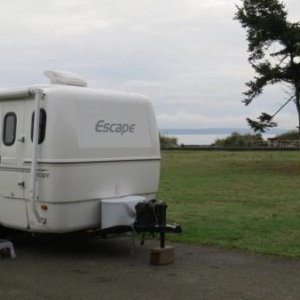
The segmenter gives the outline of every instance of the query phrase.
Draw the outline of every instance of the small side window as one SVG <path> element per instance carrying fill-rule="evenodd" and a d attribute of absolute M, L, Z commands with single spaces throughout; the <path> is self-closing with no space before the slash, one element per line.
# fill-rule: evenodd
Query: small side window
<path fill-rule="evenodd" d="M 46 133 L 46 111 L 43 109 L 41 109 L 40 112 L 39 132 L 38 143 L 40 144 L 44 141 Z M 35 112 L 32 113 L 31 128 L 31 140 L 33 141 L 34 124 Z"/>
<path fill-rule="evenodd" d="M 3 135 L 3 141 L 4 145 L 9 146 L 13 145 L 15 141 L 16 135 L 17 117 L 15 113 L 14 112 L 10 112 L 6 114 L 4 118 Z"/>

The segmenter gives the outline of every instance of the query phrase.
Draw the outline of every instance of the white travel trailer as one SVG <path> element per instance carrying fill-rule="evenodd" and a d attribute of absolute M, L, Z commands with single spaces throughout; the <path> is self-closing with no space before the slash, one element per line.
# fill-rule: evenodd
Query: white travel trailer
<path fill-rule="evenodd" d="M 85 82 L 71 73 L 49 71 L 44 73 L 51 79 L 51 84 L 0 90 L 0 226 L 32 232 L 53 233 L 64 233 L 97 228 L 103 229 L 119 226 L 132 225 L 135 217 L 135 206 L 138 202 L 153 199 L 158 188 L 160 167 L 160 152 L 158 132 L 154 112 L 151 104 L 147 98 L 136 94 L 107 91 L 87 88 Z"/>

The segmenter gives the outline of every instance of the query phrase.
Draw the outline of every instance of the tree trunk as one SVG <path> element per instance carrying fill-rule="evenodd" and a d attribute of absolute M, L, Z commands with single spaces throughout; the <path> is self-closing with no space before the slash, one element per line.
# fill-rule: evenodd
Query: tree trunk
<path fill-rule="evenodd" d="M 300 138 L 300 87 L 296 85 L 295 88 L 295 102 L 297 110 L 298 116 L 298 126 L 299 140 Z"/>

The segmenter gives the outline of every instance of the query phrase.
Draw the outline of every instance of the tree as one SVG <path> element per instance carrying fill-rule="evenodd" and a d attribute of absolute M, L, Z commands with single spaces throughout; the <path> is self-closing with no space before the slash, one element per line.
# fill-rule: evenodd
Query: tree
<path fill-rule="evenodd" d="M 253 99 L 260 95 L 266 86 L 281 83 L 287 83 L 289 90 L 290 98 L 272 115 L 264 112 L 255 120 L 247 118 L 248 124 L 253 128 L 255 132 L 263 132 L 267 129 L 278 125 L 273 119 L 290 101 L 294 101 L 298 115 L 298 128 L 300 134 L 300 22 L 293 23 L 287 20 L 287 12 L 283 3 L 278 0 L 242 0 L 242 6 L 237 6 L 237 11 L 234 19 L 238 20 L 247 31 L 248 51 L 250 54 L 248 59 L 255 72 L 254 78 L 245 84 L 249 89 L 243 94 L 246 96 L 243 101 L 245 105 L 249 105 Z"/>

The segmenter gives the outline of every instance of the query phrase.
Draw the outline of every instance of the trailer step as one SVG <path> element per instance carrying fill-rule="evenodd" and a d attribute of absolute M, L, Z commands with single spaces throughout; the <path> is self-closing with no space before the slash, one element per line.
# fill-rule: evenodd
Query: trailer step
<path fill-rule="evenodd" d="M 10 253 L 9 254 L 11 258 L 16 258 L 16 255 L 14 247 L 12 242 L 8 241 L 9 240 L 0 239 L 0 256 L 5 255 L 6 253 Z"/>

